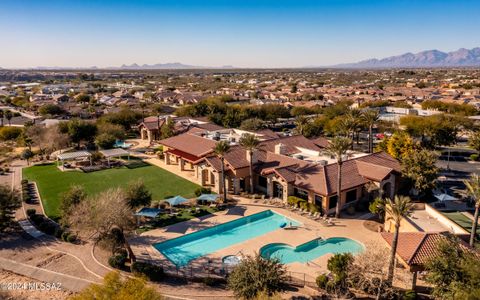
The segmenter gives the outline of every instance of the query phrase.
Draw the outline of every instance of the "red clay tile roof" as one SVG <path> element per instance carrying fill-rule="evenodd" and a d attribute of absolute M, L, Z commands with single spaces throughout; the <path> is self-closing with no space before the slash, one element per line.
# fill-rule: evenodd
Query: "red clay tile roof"
<path fill-rule="evenodd" d="M 360 160 L 356 160 L 357 170 L 358 168 L 358 173 L 362 176 L 366 178 L 374 180 L 378 182 L 383 180 L 384 179 L 391 173 L 393 169 L 388 167 L 386 167 L 379 165 L 366 162 Z"/>
<path fill-rule="evenodd" d="M 269 129 L 263 129 L 255 132 L 257 134 L 261 135 L 263 139 L 267 140 L 272 139 L 276 139 L 280 137 L 278 134 L 273 131 Z"/>
<path fill-rule="evenodd" d="M 315 139 L 312 139 L 312 142 L 319 147 L 323 148 L 327 148 L 328 147 L 330 143 L 329 142 L 326 138 L 322 137 L 319 137 Z"/>
<path fill-rule="evenodd" d="M 260 143 L 258 148 L 270 152 L 275 152 L 275 145 L 281 143 L 285 145 L 285 149 L 286 151 L 285 155 L 290 155 L 295 154 L 300 152 L 297 147 L 303 148 L 315 151 L 319 151 L 322 149 L 313 142 L 313 141 L 308 139 L 301 135 L 297 135 L 293 136 L 282 137 L 277 139 L 267 140 Z"/>
<path fill-rule="evenodd" d="M 212 152 L 215 146 L 216 142 L 193 134 L 182 134 L 165 139 L 159 141 L 160 144 L 168 147 L 176 149 L 195 156 L 200 157 L 204 156 Z"/>
<path fill-rule="evenodd" d="M 203 158 L 187 153 L 177 149 L 170 149 L 164 153 L 169 153 L 179 156 L 192 163 L 196 163 L 198 162 Z"/>
<path fill-rule="evenodd" d="M 438 254 L 436 249 L 439 241 L 446 238 L 442 233 L 411 232 L 400 232 L 397 249 L 397 255 L 406 263 L 410 266 L 415 265 L 423 265 L 431 258 Z M 394 233 L 382 232 L 381 235 L 390 247 L 392 245 Z M 464 242 L 460 241 L 459 247 L 466 251 L 472 251 Z"/>
<path fill-rule="evenodd" d="M 164 123 L 164 119 L 159 119 L 161 120 L 154 119 L 156 120 L 150 121 L 145 120 L 144 122 L 140 123 L 139 127 L 140 126 L 144 126 L 146 129 L 151 130 L 158 130 Z"/>

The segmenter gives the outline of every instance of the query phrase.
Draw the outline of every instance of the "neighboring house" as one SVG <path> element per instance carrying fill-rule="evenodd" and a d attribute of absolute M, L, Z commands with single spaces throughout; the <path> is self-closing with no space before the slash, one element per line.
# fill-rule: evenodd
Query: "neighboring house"
<path fill-rule="evenodd" d="M 198 128 L 202 130 L 216 130 L 223 129 L 223 127 L 213 124 L 203 120 L 198 119 L 194 119 L 186 117 L 177 117 L 170 115 L 166 116 L 152 116 L 145 118 L 138 126 L 140 133 L 141 139 L 147 140 L 151 143 L 160 139 L 162 126 L 170 119 L 174 121 L 174 130 L 175 134 L 183 133 L 193 128 Z"/>
<path fill-rule="evenodd" d="M 336 187 L 337 173 L 337 164 L 333 158 L 325 154 L 324 147 L 329 143 L 323 139 L 310 140 L 302 136 L 274 137 L 270 134 L 263 136 L 256 132 L 261 141 L 253 156 L 254 189 L 271 197 L 287 201 L 288 196 L 296 196 L 318 205 L 324 213 L 334 211 L 338 199 Z M 197 183 L 210 188 L 217 193 L 222 193 L 221 181 L 221 160 L 213 151 L 217 140 L 229 140 L 232 148 L 225 156 L 227 189 L 234 194 L 249 190 L 250 176 L 249 172 L 250 158 L 246 150 L 237 144 L 240 131 L 232 129 L 217 131 L 199 131 L 189 132 L 159 141 L 164 147 L 164 160 L 167 165 L 178 165 L 181 172 L 191 172 Z M 400 164 L 386 153 L 381 152 L 373 154 L 350 153 L 350 158 L 343 163 L 342 174 L 342 208 L 362 200 L 371 200 L 381 191 L 392 198 L 397 188 L 401 172 Z"/>

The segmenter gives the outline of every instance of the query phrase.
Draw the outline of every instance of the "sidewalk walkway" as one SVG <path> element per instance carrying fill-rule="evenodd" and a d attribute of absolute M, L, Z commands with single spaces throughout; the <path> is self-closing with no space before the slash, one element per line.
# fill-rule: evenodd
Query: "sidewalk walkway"
<path fill-rule="evenodd" d="M 20 220 L 22 221 L 18 221 L 19 225 L 21 226 L 23 230 L 31 236 L 35 238 L 38 238 L 44 235 L 44 233 L 38 230 L 27 220 Z"/>

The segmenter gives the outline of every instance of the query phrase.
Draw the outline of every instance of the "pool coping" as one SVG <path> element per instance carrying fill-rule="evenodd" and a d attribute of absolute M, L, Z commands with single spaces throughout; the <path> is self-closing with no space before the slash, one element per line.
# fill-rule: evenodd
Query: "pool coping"
<path fill-rule="evenodd" d="M 197 230 L 164 240 L 159 242 L 153 243 L 150 246 L 154 251 L 158 253 L 166 260 L 176 268 L 179 269 L 188 267 L 192 263 L 200 259 L 203 259 L 219 251 L 232 247 L 232 246 L 248 242 L 248 241 L 276 231 L 279 230 L 284 230 L 284 228 L 279 228 L 240 242 L 233 244 L 227 246 L 210 253 L 203 255 L 192 260 L 185 266 L 178 266 L 174 263 L 163 253 L 155 247 L 155 245 L 167 242 L 173 240 L 182 238 L 189 235 L 214 228 L 214 227 L 234 222 L 239 220 L 245 218 L 264 213 L 267 211 L 271 211 L 271 212 L 287 219 L 295 222 L 299 224 L 298 227 L 303 227 L 304 223 L 276 211 L 271 208 L 266 208 L 266 209 L 233 219 L 222 223 L 214 224 L 206 228 L 199 229 Z M 211 214 L 215 215 L 219 212 Z M 188 220 L 184 222 L 192 221 Z"/>

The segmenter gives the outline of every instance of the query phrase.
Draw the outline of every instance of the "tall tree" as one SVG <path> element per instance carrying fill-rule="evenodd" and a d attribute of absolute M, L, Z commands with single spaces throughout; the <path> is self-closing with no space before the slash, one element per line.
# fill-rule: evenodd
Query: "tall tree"
<path fill-rule="evenodd" d="M 259 139 L 253 134 L 250 134 L 246 133 L 248 134 L 243 134 L 240 139 L 239 143 L 248 153 L 250 159 L 249 160 L 249 164 L 250 186 L 250 191 L 253 195 L 254 191 L 253 170 L 253 162 L 254 150 L 255 152 L 259 143 Z"/>
<path fill-rule="evenodd" d="M 11 221 L 14 218 L 15 210 L 21 207 L 21 203 L 19 194 L 16 190 L 12 190 L 6 185 L 0 185 L 0 232 L 6 229 L 9 225 Z"/>
<path fill-rule="evenodd" d="M 362 115 L 364 123 L 368 128 L 369 133 L 368 138 L 368 149 L 369 153 L 373 153 L 373 128 L 379 119 L 379 112 L 376 110 L 365 110 Z"/>
<path fill-rule="evenodd" d="M 342 185 L 342 165 L 345 157 L 352 141 L 348 138 L 344 137 L 336 137 L 332 139 L 330 144 L 326 150 L 328 154 L 334 157 L 337 161 L 337 199 L 335 217 L 338 218 L 340 217 L 340 213 L 342 202 L 341 183 Z"/>
<path fill-rule="evenodd" d="M 409 216 L 413 208 L 413 204 L 410 198 L 405 196 L 395 196 L 393 201 L 388 198 L 385 200 L 385 204 L 386 220 L 393 220 L 395 228 L 391 249 L 388 272 L 387 281 L 391 284 L 393 281 L 395 264 L 395 260 L 397 248 L 398 243 L 399 231 L 401 224 L 402 219 Z"/>
<path fill-rule="evenodd" d="M 4 113 L 4 115 L 7 120 L 9 124 L 10 127 L 11 124 L 11 119 L 13 118 L 13 114 L 10 110 L 6 110 Z"/>
<path fill-rule="evenodd" d="M 221 141 L 216 143 L 216 145 L 214 149 L 215 154 L 220 158 L 221 162 L 221 171 L 222 175 L 221 175 L 223 194 L 223 202 L 225 203 L 227 200 L 227 191 L 226 187 L 225 166 L 225 156 L 230 150 L 230 146 L 228 141 Z"/>
<path fill-rule="evenodd" d="M 476 174 L 473 174 L 469 180 L 465 180 L 464 182 L 467 188 L 467 194 L 471 197 L 475 204 L 475 209 L 474 218 L 472 222 L 472 228 L 471 230 L 469 243 L 472 248 L 474 245 L 475 238 L 478 224 L 478 220 L 480 208 L 480 176 Z"/>
<path fill-rule="evenodd" d="M 408 178 L 413 182 L 413 186 L 417 192 L 421 195 L 435 187 L 437 177 L 438 169 L 436 166 L 436 162 L 437 158 L 436 154 L 431 151 L 425 150 L 418 150 L 413 152 L 408 156 L 404 157 L 402 161 L 403 175 Z"/>
<path fill-rule="evenodd" d="M 300 115 L 295 118 L 295 131 L 297 134 L 304 135 L 306 128 L 310 122 L 308 117 L 307 117 L 303 115 Z"/>

